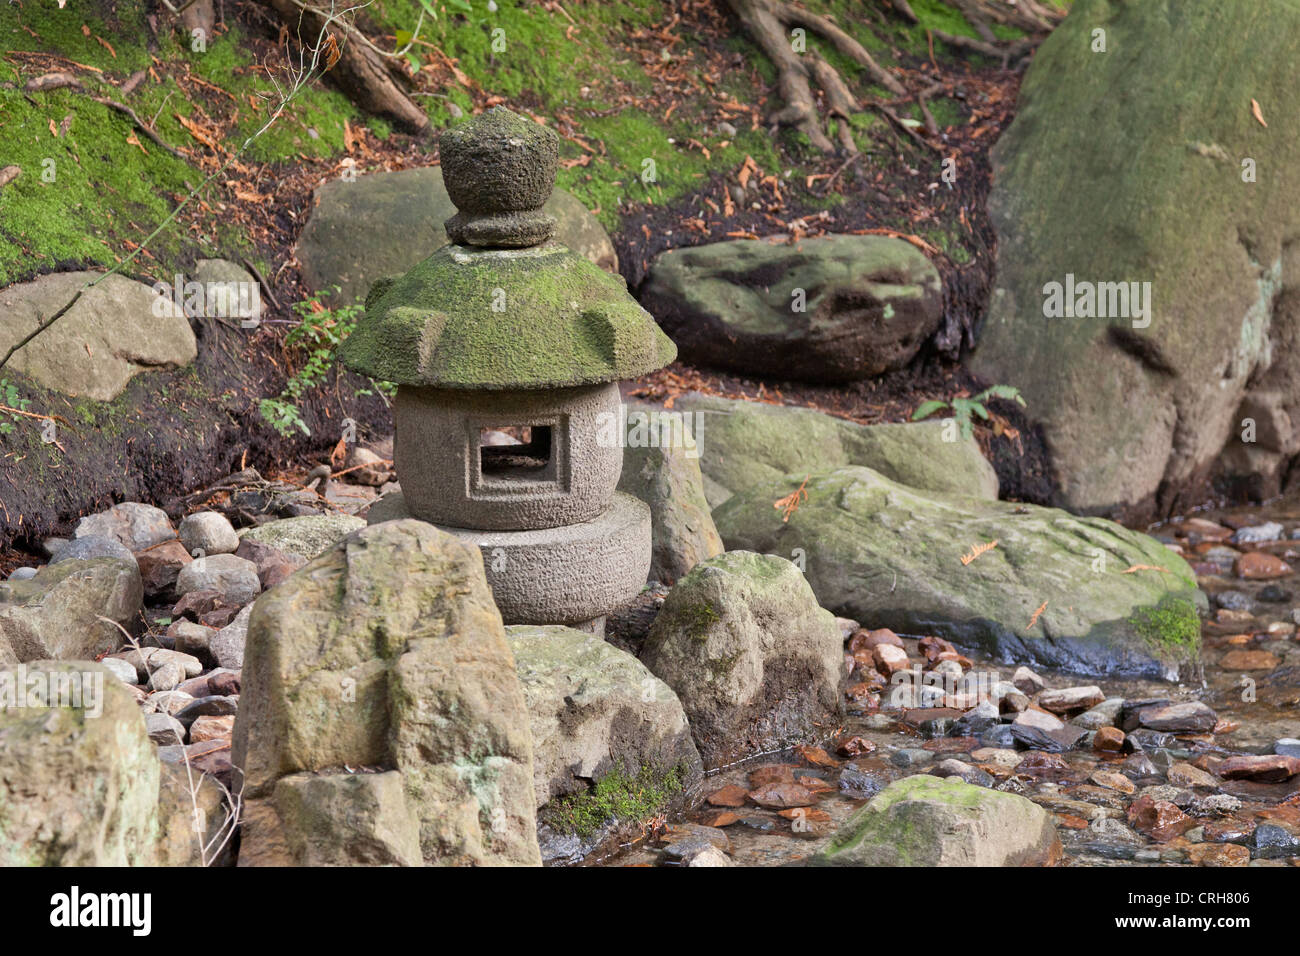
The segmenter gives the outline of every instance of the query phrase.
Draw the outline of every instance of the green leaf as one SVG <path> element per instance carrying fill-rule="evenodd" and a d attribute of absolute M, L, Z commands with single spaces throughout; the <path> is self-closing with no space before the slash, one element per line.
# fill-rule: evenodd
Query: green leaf
<path fill-rule="evenodd" d="M 940 400 L 930 400 L 921 404 L 914 412 L 911 417 L 911 421 L 918 421 L 927 417 L 938 411 L 948 407 L 948 403 Z"/>

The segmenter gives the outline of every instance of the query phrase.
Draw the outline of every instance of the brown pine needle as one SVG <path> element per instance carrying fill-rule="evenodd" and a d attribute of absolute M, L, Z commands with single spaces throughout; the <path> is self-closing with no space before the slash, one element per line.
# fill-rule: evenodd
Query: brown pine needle
<path fill-rule="evenodd" d="M 811 475 L 807 475 L 797 490 L 773 503 L 773 507 L 783 511 L 783 523 L 788 522 L 789 518 L 797 509 L 802 501 L 806 501 L 808 497 L 805 488 Z"/>
<path fill-rule="evenodd" d="M 1122 574 L 1129 574 L 1134 573 L 1140 570 L 1145 570 L 1156 571 L 1164 573 L 1172 573 L 1166 568 L 1152 565 L 1142 564 L 1135 564 L 1120 572 Z"/>
<path fill-rule="evenodd" d="M 981 555 L 991 550 L 996 547 L 998 543 L 998 538 L 993 541 L 972 546 L 969 552 L 961 557 L 961 563 L 966 567 Z"/>
<path fill-rule="evenodd" d="M 1032 616 L 1026 627 L 1026 630 L 1031 629 L 1037 622 L 1039 618 L 1048 605 L 1048 601 L 1044 601 L 1035 611 Z"/>

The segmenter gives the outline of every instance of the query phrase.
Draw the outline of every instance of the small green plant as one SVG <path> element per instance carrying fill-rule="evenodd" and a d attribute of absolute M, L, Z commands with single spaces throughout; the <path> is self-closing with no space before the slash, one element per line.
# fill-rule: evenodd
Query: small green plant
<path fill-rule="evenodd" d="M 312 434 L 302 416 L 301 401 L 306 393 L 321 384 L 335 367 L 338 349 L 355 328 L 357 318 L 365 310 L 361 304 L 346 305 L 331 309 L 324 307 L 317 297 L 294 304 L 293 309 L 299 318 L 299 324 L 288 333 L 285 340 L 286 347 L 304 352 L 305 360 L 301 368 L 290 377 L 279 396 L 260 400 L 259 410 L 264 420 L 283 436 L 288 436 L 296 429 L 307 435 Z M 396 389 L 391 383 L 373 383 L 382 394 L 391 395 Z M 359 390 L 358 394 L 371 394 L 370 390 Z"/>
<path fill-rule="evenodd" d="M 15 385 L 7 379 L 0 379 L 0 406 L 4 406 L 0 411 L 0 434 L 11 434 L 22 417 L 19 413 L 27 411 L 30 401 L 22 396 Z"/>
<path fill-rule="evenodd" d="M 1006 385 L 994 385 L 985 389 L 973 397 L 955 397 L 951 401 L 931 400 L 922 403 L 911 416 L 911 421 L 920 421 L 941 410 L 951 408 L 954 418 L 958 423 L 963 439 L 969 439 L 973 432 L 973 415 L 986 421 L 990 419 L 990 414 L 985 404 L 987 400 L 994 398 L 1013 400 L 1023 406 L 1027 405 L 1016 387 Z"/>

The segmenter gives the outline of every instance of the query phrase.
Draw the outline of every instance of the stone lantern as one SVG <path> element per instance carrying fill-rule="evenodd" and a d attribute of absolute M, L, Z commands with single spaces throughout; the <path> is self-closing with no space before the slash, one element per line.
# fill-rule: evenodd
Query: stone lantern
<path fill-rule="evenodd" d="M 459 212 L 445 223 L 451 242 L 402 276 L 376 282 L 367 296 L 365 313 L 341 351 L 344 364 L 363 375 L 396 383 L 394 457 L 403 492 L 372 507 L 371 522 L 409 516 L 432 523 L 481 548 L 490 585 L 505 623 L 568 624 L 602 633 L 605 613 L 633 599 L 648 578 L 652 520 L 644 502 L 615 490 L 622 467 L 622 441 L 610 441 L 611 422 L 621 422 L 618 381 L 660 368 L 675 359 L 676 347 L 626 290 L 626 283 L 552 240 L 556 221 L 541 209 L 554 187 L 559 139 L 551 130 L 499 107 L 442 134 L 440 148 L 445 185 Z M 515 436 L 517 444 L 499 444 L 502 432 Z"/>

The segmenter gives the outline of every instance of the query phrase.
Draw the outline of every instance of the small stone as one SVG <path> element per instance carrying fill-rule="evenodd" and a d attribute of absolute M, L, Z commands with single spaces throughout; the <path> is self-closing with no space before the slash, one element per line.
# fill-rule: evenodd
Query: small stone
<path fill-rule="evenodd" d="M 892 677 L 895 673 L 908 669 L 909 663 L 905 650 L 892 644 L 881 643 L 876 645 L 872 650 L 874 666 L 887 679 Z"/>
<path fill-rule="evenodd" d="M 201 659 L 210 659 L 209 643 L 217 630 L 183 619 L 172 622 L 167 631 L 167 635 L 173 639 L 175 650 Z"/>
<path fill-rule="evenodd" d="M 1300 758 L 1282 755 L 1249 755 L 1230 757 L 1218 765 L 1217 774 L 1225 780 L 1245 779 L 1263 783 L 1278 783 L 1286 780 L 1300 772 Z"/>
<path fill-rule="evenodd" d="M 747 795 L 746 789 L 738 785 L 729 785 L 711 793 L 706 798 L 706 802 L 712 806 L 720 807 L 735 808 L 744 806 Z"/>
<path fill-rule="evenodd" d="M 111 557 L 127 559 L 134 559 L 132 552 L 116 538 L 102 535 L 86 535 L 70 540 L 64 540 L 62 544 L 54 548 L 50 556 L 49 564 L 56 564 L 70 560 L 86 560 L 105 557 Z"/>
<path fill-rule="evenodd" d="M 346 466 L 350 471 L 346 478 L 358 484 L 376 487 L 380 487 L 392 479 L 393 474 L 391 463 L 386 462 L 382 457 L 371 450 L 356 445 L 349 456 Z"/>
<path fill-rule="evenodd" d="M 185 678 L 197 677 L 204 670 L 200 661 L 192 655 L 178 651 L 161 648 L 156 648 L 147 660 L 148 666 L 151 670 L 168 663 L 174 663 L 182 669 Z"/>
<path fill-rule="evenodd" d="M 1126 794 L 1135 792 L 1135 786 L 1129 778 L 1120 773 L 1102 770 L 1097 770 L 1089 778 L 1092 782 L 1100 786 Z"/>
<path fill-rule="evenodd" d="M 175 718 L 184 725 L 189 726 L 200 717 L 215 716 L 234 716 L 239 708 L 236 699 L 215 695 L 210 696 L 195 699 L 187 703 L 180 709 L 174 713 Z"/>
<path fill-rule="evenodd" d="M 306 559 L 298 555 L 289 553 L 264 542 L 244 537 L 235 553 L 237 556 L 252 561 L 256 566 L 263 591 L 269 590 L 279 584 L 306 563 Z"/>
<path fill-rule="evenodd" d="M 913 767 L 931 762 L 934 758 L 933 754 L 928 751 L 917 748 L 903 748 L 893 752 L 890 756 L 890 763 L 897 767 L 904 768 Z"/>
<path fill-rule="evenodd" d="M 713 846 L 707 846 L 687 859 L 685 866 L 692 867 L 729 867 L 733 865 L 725 853 Z"/>
<path fill-rule="evenodd" d="M 1216 794 L 1204 798 L 1199 805 L 1204 812 L 1224 815 L 1237 812 L 1241 807 L 1241 801 L 1237 798 L 1227 794 Z"/>
<path fill-rule="evenodd" d="M 948 758 L 941 761 L 931 772 L 934 776 L 943 777 L 956 777 L 970 784 L 983 787 L 991 787 L 995 782 L 993 776 L 977 767 L 954 758 Z"/>
<path fill-rule="evenodd" d="M 1278 540 L 1284 534 L 1284 527 L 1278 522 L 1267 522 L 1262 524 L 1240 528 L 1232 535 L 1231 542 L 1238 545 L 1247 544 L 1256 544 Z"/>
<path fill-rule="evenodd" d="M 1273 654 L 1263 650 L 1250 650 L 1238 649 L 1227 652 L 1220 660 L 1220 667 L 1225 670 L 1249 671 L 1254 670 L 1272 670 L 1278 667 L 1280 663 L 1279 659 Z"/>
<path fill-rule="evenodd" d="M 130 685 L 136 684 L 139 679 L 137 669 L 130 663 L 119 658 L 105 657 L 99 662 L 116 677 L 124 683 Z"/>
<path fill-rule="evenodd" d="M 152 670 L 148 680 L 147 685 L 151 690 L 158 691 L 172 690 L 184 679 L 185 675 L 184 671 L 180 665 L 174 662 L 168 662 Z"/>
<path fill-rule="evenodd" d="M 161 712 L 156 712 L 145 715 L 146 730 L 151 741 L 159 745 L 178 745 L 184 742 L 185 728 L 173 717 Z"/>
<path fill-rule="evenodd" d="M 203 716 L 197 718 L 190 727 L 190 742 L 195 743 L 212 740 L 228 740 L 233 736 L 234 716 Z"/>
<path fill-rule="evenodd" d="M 748 794 L 749 799 L 759 806 L 771 809 L 780 809 L 813 806 L 817 799 L 810 791 L 799 785 L 792 783 L 775 783 L 758 788 Z"/>
<path fill-rule="evenodd" d="M 1187 848 L 1186 852 L 1192 865 L 1211 867 L 1248 866 L 1250 862 L 1250 853 L 1247 847 L 1230 843 L 1201 843 Z"/>
<path fill-rule="evenodd" d="M 229 553 L 195 559 L 182 569 L 177 580 L 177 592 L 183 595 L 200 590 L 215 590 L 226 604 L 241 607 L 252 602 L 261 590 L 261 586 L 256 567 L 253 563 Z"/>
<path fill-rule="evenodd" d="M 1045 689 L 1046 683 L 1044 679 L 1028 667 L 1020 666 L 1014 673 L 1011 680 L 1012 684 L 1025 695 L 1031 696 Z"/>
<path fill-rule="evenodd" d="M 1006 768 L 1014 768 L 1024 759 L 1023 755 L 1016 750 L 987 747 L 982 747 L 971 752 L 971 758 L 980 764 Z"/>
<path fill-rule="evenodd" d="M 839 740 L 836 745 L 836 752 L 843 756 L 850 757 L 862 756 L 874 752 L 876 748 L 875 743 L 866 738 L 857 735 L 853 735 Z"/>
<path fill-rule="evenodd" d="M 1138 721 L 1141 727 L 1164 732 L 1197 732 L 1202 733 L 1211 731 L 1217 722 L 1217 716 L 1213 710 L 1200 701 L 1189 701 L 1154 706 L 1142 709 L 1138 715 Z"/>
<path fill-rule="evenodd" d="M 1105 752 L 1117 753 L 1122 751 L 1126 740 L 1124 732 L 1115 727 L 1103 726 L 1096 730 L 1092 745 L 1094 750 Z"/>
<path fill-rule="evenodd" d="M 1300 758 L 1300 739 L 1290 738 L 1284 738 L 1276 741 L 1273 746 L 1273 753 L 1277 755 Z"/>
<path fill-rule="evenodd" d="M 1188 763 L 1172 763 L 1166 775 L 1169 782 L 1173 786 L 1214 789 L 1218 787 L 1218 780 L 1212 775 Z"/>
<path fill-rule="evenodd" d="M 181 543 L 191 556 L 197 558 L 213 555 L 234 553 L 238 548 L 240 540 L 230 521 L 223 515 L 212 511 L 205 511 L 189 515 L 182 520 L 178 532 Z"/>
<path fill-rule="evenodd" d="M 1262 552 L 1249 552 L 1238 557 L 1234 563 L 1234 573 L 1240 578 L 1251 580 L 1265 580 L 1283 577 L 1292 573 L 1292 569 L 1285 561 L 1273 555 Z"/>
<path fill-rule="evenodd" d="M 27 566 L 21 566 L 13 570 L 8 576 L 7 580 L 12 581 L 18 581 L 29 580 L 35 577 L 38 572 L 38 568 Z"/>
<path fill-rule="evenodd" d="M 231 670 L 217 670 L 208 675 L 208 681 L 211 694 L 221 696 L 238 696 L 241 691 L 241 681 L 239 671 Z"/>
<path fill-rule="evenodd" d="M 149 698 L 149 702 L 159 711 L 174 716 L 195 699 L 190 694 L 177 690 L 170 690 L 152 694 Z"/>
<path fill-rule="evenodd" d="M 1096 686 L 1081 686 L 1068 688 L 1045 690 L 1039 693 L 1037 700 L 1038 705 L 1049 712 L 1062 716 L 1082 712 L 1104 701 L 1105 697 L 1100 688 Z"/>

